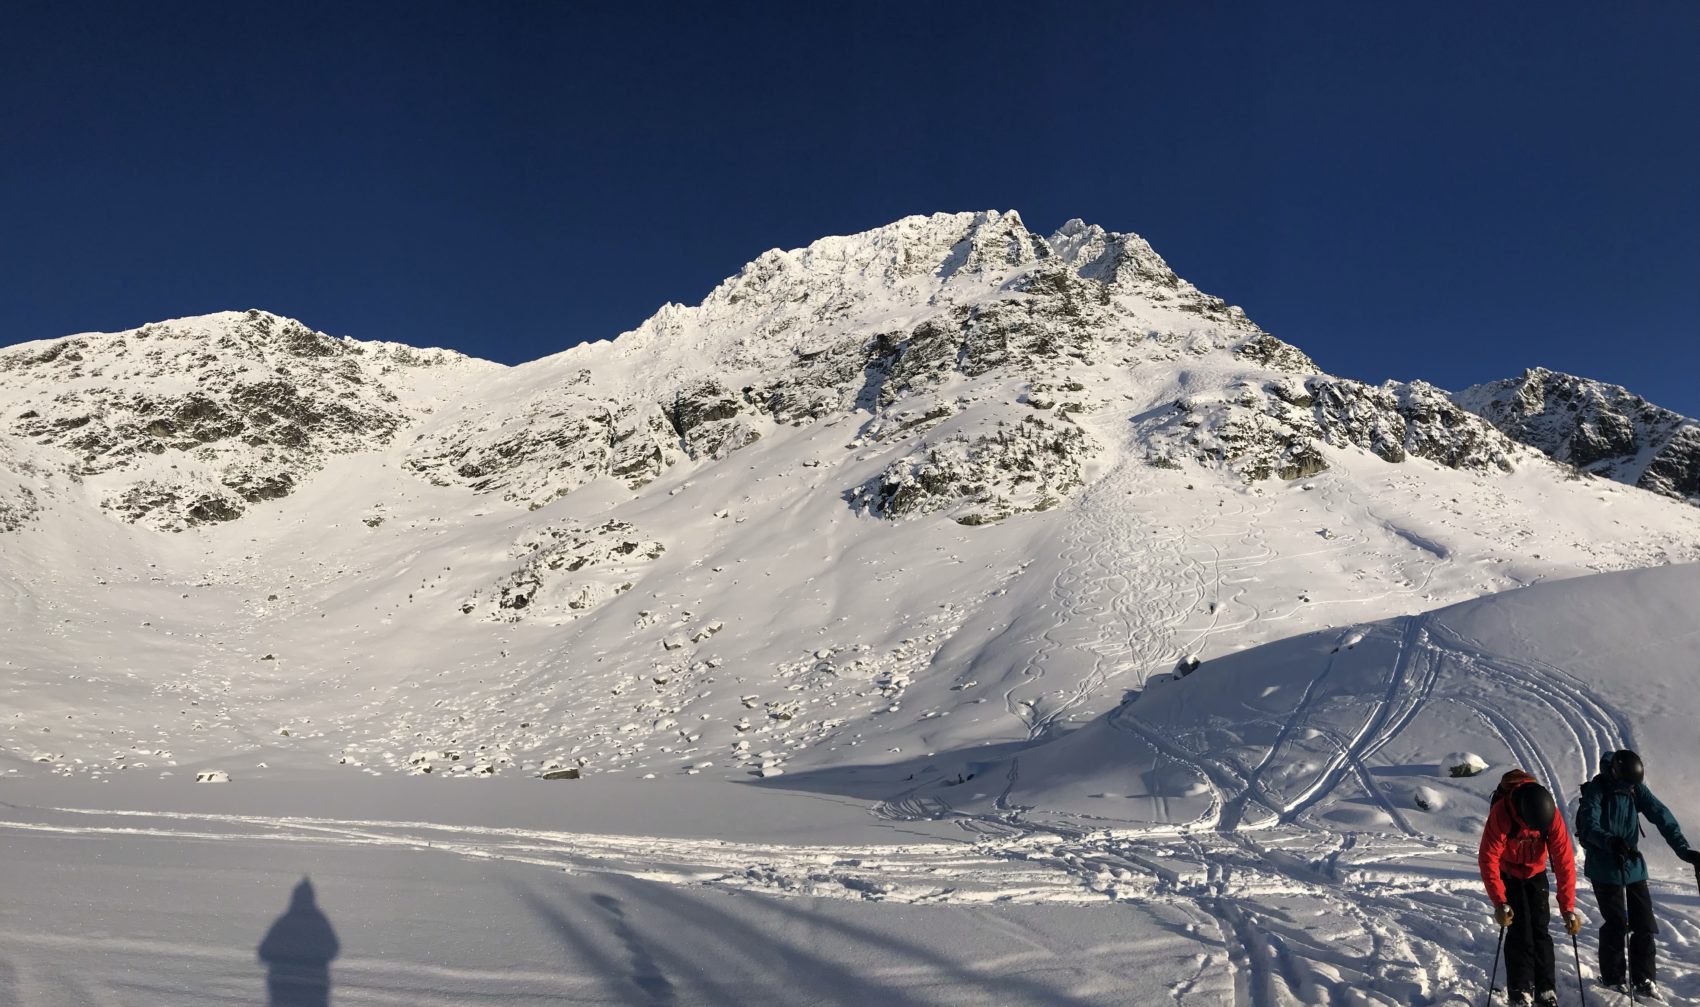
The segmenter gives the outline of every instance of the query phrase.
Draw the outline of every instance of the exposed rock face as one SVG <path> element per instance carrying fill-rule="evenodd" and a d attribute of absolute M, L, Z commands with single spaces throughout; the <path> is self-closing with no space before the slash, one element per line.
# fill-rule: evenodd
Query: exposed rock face
<path fill-rule="evenodd" d="M 336 339 L 266 312 L 252 311 L 153 324 L 122 333 L 79 336 L 0 351 L 0 375 L 10 435 L 65 452 L 68 472 L 80 478 L 101 477 L 102 505 L 124 519 L 166 530 L 236 519 L 252 504 L 286 495 L 328 455 L 373 449 L 389 442 L 399 428 L 422 411 L 402 405 L 391 376 L 399 368 L 416 368 L 462 361 L 458 354 Z"/>
<path fill-rule="evenodd" d="M 538 508 L 602 475 L 618 479 L 635 489 L 647 483 L 681 456 L 677 435 L 659 407 L 537 398 L 518 408 L 461 420 L 429 442 L 415 447 L 404 464 L 438 485 L 462 484 L 479 493 L 499 492 L 503 499 Z"/>
<path fill-rule="evenodd" d="M 1377 387 L 1346 379 L 1318 377 L 1306 380 L 1278 379 L 1258 384 L 1246 381 L 1224 393 L 1181 398 L 1169 411 L 1144 421 L 1162 463 L 1173 464 L 1189 455 L 1197 461 L 1225 464 L 1249 480 L 1302 478 L 1327 468 L 1328 462 L 1317 445 L 1361 448 L 1392 464 L 1418 457 L 1452 468 L 1483 472 L 1512 470 L 1517 446 L 1489 425 L 1453 404 L 1442 390 L 1422 382 L 1407 384 L 1393 382 Z"/>
<path fill-rule="evenodd" d="M 40 511 L 40 503 L 36 493 L 31 487 L 32 482 L 40 481 L 45 475 L 39 468 L 21 461 L 14 450 L 0 438 L 0 533 L 18 531 Z"/>
<path fill-rule="evenodd" d="M 758 424 L 752 417 L 753 410 L 746 401 L 711 378 L 680 389 L 666 408 L 667 419 L 687 454 L 693 459 L 719 460 L 760 438 Z"/>
<path fill-rule="evenodd" d="M 1028 414 L 990 434 L 957 433 L 921 446 L 890 464 L 878 479 L 854 492 L 853 498 L 871 512 L 892 519 L 946 511 L 961 524 L 985 524 L 1018 513 L 1051 509 L 1069 493 L 1083 485 L 1082 462 L 1090 454 L 1090 444 L 1081 430 L 1072 424 L 1051 422 Z"/>
<path fill-rule="evenodd" d="M 26 487 L 21 487 L 0 498 L 0 533 L 16 531 L 32 518 L 39 510 L 39 505 L 33 492 Z"/>
<path fill-rule="evenodd" d="M 1310 357 L 1297 348 L 1265 333 L 1254 337 L 1236 350 L 1236 356 L 1240 359 L 1256 363 L 1269 369 L 1304 374 L 1320 373 L 1320 369 Z"/>
<path fill-rule="evenodd" d="M 1457 404 L 1483 417 L 1514 438 L 1581 470 L 1700 505 L 1700 422 L 1652 404 L 1620 387 L 1535 367 L 1517 378 L 1474 386 L 1454 395 Z"/>

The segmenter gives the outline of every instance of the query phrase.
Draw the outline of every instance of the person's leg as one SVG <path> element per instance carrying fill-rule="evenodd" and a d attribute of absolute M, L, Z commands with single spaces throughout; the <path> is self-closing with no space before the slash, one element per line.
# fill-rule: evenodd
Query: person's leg
<path fill-rule="evenodd" d="M 1599 973 L 1602 984 L 1613 986 L 1625 983 L 1627 979 L 1624 941 L 1628 929 L 1625 887 L 1596 881 L 1593 885 L 1601 921 L 1599 940 Z"/>
<path fill-rule="evenodd" d="M 1654 935 L 1658 932 L 1647 882 L 1641 881 L 1626 887 L 1627 915 L 1629 931 L 1629 974 L 1632 982 L 1655 980 L 1656 954 Z"/>
<path fill-rule="evenodd" d="M 1550 928 L 1550 898 L 1546 873 L 1542 872 L 1524 883 L 1525 901 L 1527 905 L 1533 955 L 1532 969 L 1533 989 L 1538 991 L 1555 989 L 1555 954 Z"/>
<path fill-rule="evenodd" d="M 1530 880 L 1502 874 L 1501 878 L 1506 890 L 1507 904 L 1512 910 L 1513 918 L 1505 938 L 1505 951 L 1507 990 L 1534 992 L 1538 973 L 1538 959 L 1535 936 L 1535 912 L 1530 895 Z"/>

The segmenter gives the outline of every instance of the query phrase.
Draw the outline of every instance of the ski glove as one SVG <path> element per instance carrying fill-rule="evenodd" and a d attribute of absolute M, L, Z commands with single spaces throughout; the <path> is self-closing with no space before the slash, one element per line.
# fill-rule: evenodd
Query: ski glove
<path fill-rule="evenodd" d="M 1502 927 L 1506 927 L 1512 924 L 1514 916 L 1513 911 L 1509 905 L 1505 904 L 1501 904 L 1496 909 L 1494 915 L 1495 921 Z"/>
<path fill-rule="evenodd" d="M 1639 859 L 1639 854 L 1634 847 L 1630 846 L 1626 840 L 1619 836 L 1613 836 L 1610 840 L 1609 849 L 1620 860 L 1626 860 Z"/>
<path fill-rule="evenodd" d="M 1565 929 L 1568 935 L 1575 936 L 1581 931 L 1583 922 L 1578 912 L 1572 911 L 1564 915 L 1564 923 Z"/>
<path fill-rule="evenodd" d="M 1692 865 L 1700 866 L 1700 851 L 1692 849 L 1688 849 L 1681 852 L 1679 855 L 1684 861 Z"/>

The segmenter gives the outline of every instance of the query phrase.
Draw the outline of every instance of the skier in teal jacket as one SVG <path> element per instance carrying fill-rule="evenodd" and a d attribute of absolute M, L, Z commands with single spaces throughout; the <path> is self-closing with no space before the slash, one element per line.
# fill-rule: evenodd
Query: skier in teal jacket
<path fill-rule="evenodd" d="M 1691 864 L 1700 864 L 1700 853 L 1691 848 L 1670 810 L 1645 786 L 1643 761 L 1632 751 L 1622 750 L 1603 754 L 1600 773 L 1583 786 L 1575 820 L 1575 835 L 1585 850 L 1584 875 L 1592 884 L 1601 914 L 1599 977 L 1603 985 L 1647 999 L 1656 999 L 1654 934 L 1658 933 L 1647 882 L 1649 870 L 1637 844 L 1642 834 L 1640 817 L 1650 821 L 1680 858 Z M 1627 969 L 1624 936 L 1628 936 Z"/>

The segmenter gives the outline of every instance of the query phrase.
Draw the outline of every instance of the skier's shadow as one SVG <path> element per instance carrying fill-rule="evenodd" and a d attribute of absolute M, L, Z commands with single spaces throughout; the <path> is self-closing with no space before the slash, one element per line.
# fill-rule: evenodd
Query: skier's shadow
<path fill-rule="evenodd" d="M 315 894 L 310 879 L 304 877 L 295 888 L 287 911 L 274 922 L 257 949 L 257 957 L 267 965 L 268 1007 L 329 1007 L 331 982 L 329 965 L 339 952 L 338 939 L 328 919 L 315 903 Z"/>

